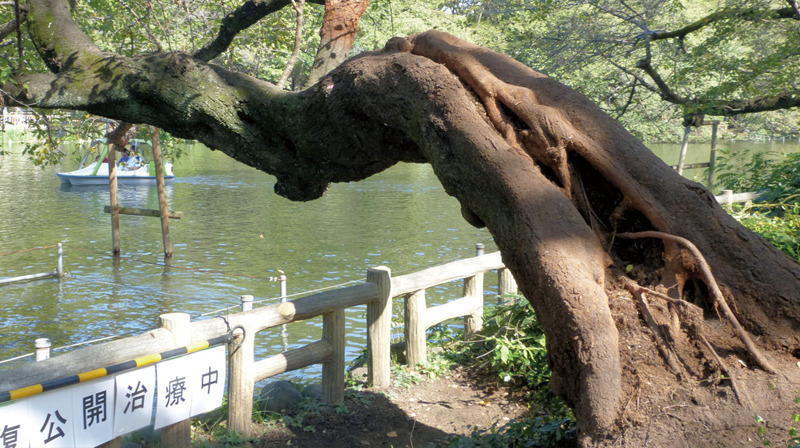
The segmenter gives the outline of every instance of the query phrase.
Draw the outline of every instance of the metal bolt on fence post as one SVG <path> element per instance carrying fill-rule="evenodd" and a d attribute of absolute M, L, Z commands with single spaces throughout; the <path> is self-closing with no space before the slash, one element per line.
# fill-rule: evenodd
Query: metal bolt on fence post
<path fill-rule="evenodd" d="M 50 354 L 51 342 L 49 338 L 39 338 L 35 340 L 35 361 L 37 362 L 45 360 L 50 358 Z"/>
<path fill-rule="evenodd" d="M 240 295 L 241 305 L 241 310 L 244 311 L 248 311 L 253 309 L 253 306 L 254 296 L 250 295 L 242 295 L 241 297 Z"/>

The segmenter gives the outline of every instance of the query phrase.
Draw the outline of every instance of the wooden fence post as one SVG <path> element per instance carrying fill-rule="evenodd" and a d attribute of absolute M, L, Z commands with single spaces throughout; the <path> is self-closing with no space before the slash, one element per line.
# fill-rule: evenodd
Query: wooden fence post
<path fill-rule="evenodd" d="M 404 319 L 405 323 L 404 331 L 406 342 L 406 352 L 407 364 L 410 368 L 414 368 L 418 365 L 427 362 L 426 339 L 426 303 L 425 290 L 423 289 L 407 295 L 406 294 L 404 307 L 405 313 Z"/>
<path fill-rule="evenodd" d="M 50 357 L 51 342 L 49 338 L 38 338 L 34 340 L 35 350 L 35 361 L 38 362 L 51 358 Z"/>
<path fill-rule="evenodd" d="M 167 313 L 159 316 L 162 323 L 162 328 L 169 330 L 173 333 L 175 347 L 188 345 L 191 339 L 191 324 L 189 314 L 183 313 Z M 164 427 L 161 433 L 161 445 L 167 447 L 189 448 L 191 444 L 190 420 L 186 420 Z"/>
<path fill-rule="evenodd" d="M 392 316 L 391 285 L 391 270 L 387 267 L 382 266 L 375 268 L 369 269 L 367 275 L 367 282 L 375 283 L 378 287 L 379 293 L 378 300 L 368 303 L 367 308 L 368 341 L 369 361 L 369 382 L 372 387 L 389 387 L 391 382 L 391 320 Z"/>
<path fill-rule="evenodd" d="M 709 167 L 709 183 L 708 188 L 713 194 L 713 190 L 715 179 L 715 171 L 716 155 L 717 137 L 718 131 L 719 121 L 714 121 L 712 124 L 712 134 L 710 154 Z"/>
<path fill-rule="evenodd" d="M 328 361 L 323 363 L 322 370 L 322 392 L 324 401 L 328 404 L 340 403 L 344 401 L 345 346 L 346 342 L 345 337 L 346 330 L 345 323 L 345 314 L 344 309 L 338 309 L 323 315 L 323 339 L 329 343 L 333 350 L 331 357 Z"/>
<path fill-rule="evenodd" d="M 483 322 L 483 273 L 464 279 L 464 297 L 470 297 L 474 298 L 475 310 L 470 314 L 465 317 L 465 336 L 469 337 L 481 330 Z"/>
<path fill-rule="evenodd" d="M 688 149 L 689 138 L 691 130 L 691 125 L 686 125 L 684 131 L 684 135 L 679 157 L 677 168 L 677 173 L 682 176 L 685 163 L 686 156 Z"/>
<path fill-rule="evenodd" d="M 63 263 L 63 244 L 58 242 L 57 247 L 57 265 L 56 272 L 59 279 L 60 279 L 64 276 Z"/>
<path fill-rule="evenodd" d="M 229 360 L 228 423 L 229 430 L 234 431 L 245 437 L 249 437 L 251 429 L 254 385 L 254 333 L 251 329 L 239 330 L 234 331 L 234 339 L 228 345 Z"/>
<path fill-rule="evenodd" d="M 518 293 L 518 287 L 514 278 L 511 272 L 508 268 L 502 268 L 498 270 L 498 293 L 500 297 L 507 294 L 514 294 Z M 498 297 L 498 304 L 503 303 L 503 299 Z M 517 300 L 509 300 L 508 303 L 515 303 Z"/>
<path fill-rule="evenodd" d="M 251 295 L 242 295 L 240 296 L 241 306 L 241 311 L 249 311 L 253 309 L 253 305 L 254 297 Z"/>
<path fill-rule="evenodd" d="M 483 273 L 464 279 L 464 297 L 475 297 L 476 308 L 471 314 L 465 317 L 465 336 L 468 337 L 478 332 L 482 328 L 483 320 L 483 312 L 484 300 L 483 296 L 484 274 Z M 480 256 L 484 254 L 484 246 L 481 242 L 476 245 L 476 256 Z"/>

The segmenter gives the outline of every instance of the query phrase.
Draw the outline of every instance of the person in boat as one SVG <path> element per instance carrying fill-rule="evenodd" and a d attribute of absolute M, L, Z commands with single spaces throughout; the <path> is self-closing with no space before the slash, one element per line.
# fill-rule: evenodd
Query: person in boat
<path fill-rule="evenodd" d="M 130 158 L 130 153 L 128 149 L 127 148 L 123 148 L 123 152 L 122 150 L 123 155 L 120 159 L 118 163 L 118 165 L 122 166 L 127 164 L 127 163 Z"/>

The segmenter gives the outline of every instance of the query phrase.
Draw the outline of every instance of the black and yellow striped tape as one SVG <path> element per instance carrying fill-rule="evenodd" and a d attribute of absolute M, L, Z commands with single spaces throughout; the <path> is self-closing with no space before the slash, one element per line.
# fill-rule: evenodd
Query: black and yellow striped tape
<path fill-rule="evenodd" d="M 229 342 L 232 337 L 228 334 L 159 353 L 144 356 L 110 366 L 89 371 L 70 376 L 49 381 L 5 392 L 0 392 L 0 403 L 23 398 L 71 385 L 77 384 L 106 376 L 156 363 L 163 360 L 195 352 L 218 345 Z"/>

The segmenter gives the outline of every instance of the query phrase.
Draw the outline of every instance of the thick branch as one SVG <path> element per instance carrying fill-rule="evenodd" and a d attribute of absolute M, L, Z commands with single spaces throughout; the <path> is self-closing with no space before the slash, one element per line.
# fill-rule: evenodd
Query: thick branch
<path fill-rule="evenodd" d="M 31 0 L 29 4 L 28 29 L 33 42 L 40 56 L 51 71 L 56 72 L 69 69 L 79 59 L 85 61 L 91 55 L 98 55 L 102 54 L 98 47 L 84 34 L 72 17 L 68 4 L 64 1 L 50 0 Z"/>
<path fill-rule="evenodd" d="M 223 19 L 217 36 L 194 54 L 194 58 L 204 62 L 208 62 L 226 51 L 232 42 L 236 35 L 258 22 L 262 18 L 283 8 L 292 3 L 291 0 L 248 0 L 234 11 L 229 14 Z M 308 3 L 324 4 L 324 0 L 307 0 Z"/>
<path fill-rule="evenodd" d="M 718 116 L 728 116 L 787 109 L 800 107 L 800 90 L 790 90 L 774 96 L 768 96 L 749 99 L 725 101 L 726 102 L 713 102 L 702 107 L 701 112 L 707 115 Z"/>

